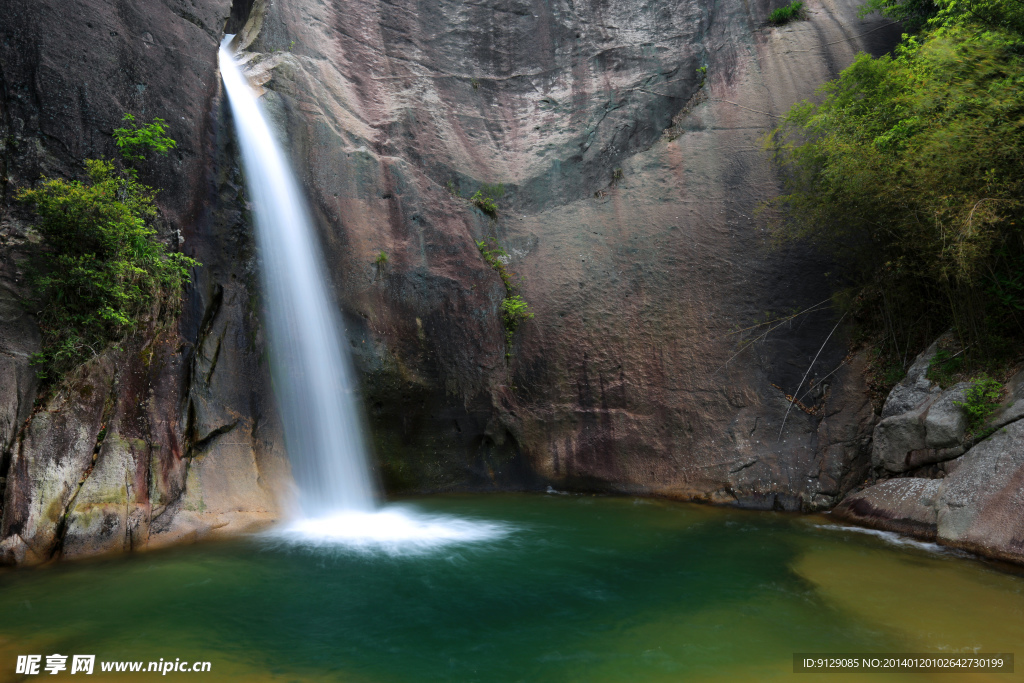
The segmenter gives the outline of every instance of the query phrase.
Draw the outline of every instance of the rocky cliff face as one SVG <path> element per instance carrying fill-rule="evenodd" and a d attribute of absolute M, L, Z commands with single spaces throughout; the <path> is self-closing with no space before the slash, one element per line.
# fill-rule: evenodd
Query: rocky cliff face
<path fill-rule="evenodd" d="M 243 42 L 253 80 L 260 82 L 318 210 L 338 295 L 351 318 L 385 480 L 395 487 L 417 489 L 501 482 L 515 464 L 558 487 L 651 493 L 787 509 L 829 506 L 868 463 L 862 440 L 872 419 L 855 362 L 845 364 L 841 333 L 831 338 L 801 387 L 801 380 L 836 322 L 825 306 L 777 327 L 762 326 L 827 299 L 826 267 L 804 252 L 769 250 L 753 216 L 757 203 L 776 188 L 759 139 L 780 113 L 847 63 L 858 50 L 891 46 L 893 29 L 856 20 L 854 3 L 811 4 L 810 20 L 779 29 L 765 26 L 768 4 L 595 2 L 387 3 L 365 0 L 338 5 L 324 2 L 257 3 Z M 476 242 L 490 237 L 505 247 L 536 317 L 522 327 L 506 362 L 499 306 L 505 288 L 477 250 Z M 487 184 L 504 186 L 495 218 L 463 199 Z M 386 268 L 373 265 L 381 249 L 390 256 Z M 801 410 L 785 398 L 800 387 Z"/>
<path fill-rule="evenodd" d="M 95 0 L 35 3 L 10 0 L 0 35 L 0 133 L 3 137 L 2 282 L 4 326 L 0 334 L 0 444 L 3 450 L 3 558 L 12 563 L 135 548 L 273 519 L 289 477 L 264 365 L 253 252 L 227 113 L 220 96 L 215 52 L 223 30 L 240 31 L 250 77 L 259 85 L 312 201 L 364 388 L 381 478 L 392 491 L 556 487 L 660 494 L 763 507 L 827 507 L 860 478 L 870 463 L 864 439 L 874 421 L 855 358 L 846 360 L 841 330 L 827 306 L 826 266 L 804 252 L 768 250 L 752 211 L 776 186 L 758 138 L 786 108 L 848 63 L 857 51 L 890 47 L 897 30 L 857 18 L 853 0 L 809 3 L 810 19 L 782 29 L 765 26 L 768 3 L 603 1 L 379 2 L 152 0 L 117 7 Z M 125 112 L 166 118 L 179 147 L 170 159 L 150 162 L 143 179 L 161 188 L 162 236 L 202 262 L 176 328 L 150 331 L 91 362 L 58 392 L 39 403 L 27 357 L 39 344 L 18 266 L 32 236 L 12 193 L 43 175 L 75 175 L 83 158 L 112 154 L 110 133 Z M 475 245 L 488 237 L 505 246 L 534 315 L 507 347 L 499 309 L 505 287 Z M 496 217 L 486 215 L 465 199 L 485 183 L 504 187 Z"/>
<path fill-rule="evenodd" d="M 42 3 L 14 1 L 6 3 L 0 43 L 0 137 L 3 141 L 3 200 L 0 221 L 4 323 L 0 344 L 0 442 L 4 483 L 0 561 L 26 563 L 144 547 L 221 530 L 239 529 L 278 515 L 275 482 L 287 482 L 287 463 L 269 400 L 252 288 L 252 255 L 235 166 L 230 139 L 220 108 L 216 50 L 231 3 L 158 1 L 116 5 L 92 1 Z M 150 329 L 92 360 L 54 393 L 40 398 L 28 361 L 39 342 L 19 267 L 32 243 L 28 217 L 13 199 L 14 192 L 43 176 L 76 176 L 84 159 L 113 155 L 111 133 L 125 112 L 166 119 L 178 147 L 170 158 L 153 161 L 142 169 L 142 180 L 160 188 L 161 236 L 202 261 L 178 324 L 171 329 Z"/>

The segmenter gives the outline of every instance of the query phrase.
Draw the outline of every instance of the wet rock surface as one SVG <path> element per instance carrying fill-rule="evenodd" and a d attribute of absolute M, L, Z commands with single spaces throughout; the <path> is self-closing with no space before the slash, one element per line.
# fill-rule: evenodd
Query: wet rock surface
<path fill-rule="evenodd" d="M 832 512 L 838 517 L 871 527 L 909 534 L 998 559 L 1024 563 L 1024 520 L 1020 513 L 1024 500 L 1024 422 L 1013 422 L 978 444 L 960 458 L 951 474 L 940 479 L 902 478 L 887 480 L 846 497 Z"/>

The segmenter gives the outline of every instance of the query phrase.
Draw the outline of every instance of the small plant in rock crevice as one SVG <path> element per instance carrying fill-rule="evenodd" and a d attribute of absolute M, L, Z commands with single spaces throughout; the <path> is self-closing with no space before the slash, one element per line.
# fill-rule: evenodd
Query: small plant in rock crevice
<path fill-rule="evenodd" d="M 498 206 L 494 199 L 484 194 L 479 190 L 471 196 L 470 201 L 483 212 L 492 218 L 497 215 Z"/>
<path fill-rule="evenodd" d="M 771 12 L 768 19 L 769 23 L 778 26 L 784 25 L 792 21 L 805 18 L 804 2 L 797 0 L 788 5 L 778 8 Z"/>
<path fill-rule="evenodd" d="M 534 314 L 529 309 L 527 302 L 519 295 L 507 296 L 503 301 L 501 305 L 504 325 L 506 333 L 506 344 L 510 349 L 513 338 L 515 332 L 521 323 L 533 318 Z"/>
<path fill-rule="evenodd" d="M 498 208 L 496 200 L 504 196 L 505 190 L 503 184 L 490 185 L 485 183 L 471 196 L 469 201 L 479 208 L 483 212 L 493 219 L 497 216 Z"/>
<path fill-rule="evenodd" d="M 381 250 L 375 258 L 374 261 L 375 265 L 380 269 L 384 268 L 387 264 L 389 260 L 389 257 L 386 251 Z"/>
<path fill-rule="evenodd" d="M 1002 398 L 1003 384 L 984 373 L 971 380 L 969 388 L 965 391 L 965 401 L 954 401 L 954 404 L 963 409 L 968 419 L 968 431 L 973 433 L 983 426 L 988 419 L 998 407 Z"/>
<path fill-rule="evenodd" d="M 505 189 L 503 184 L 492 185 L 484 183 L 468 198 L 463 195 L 460 186 L 453 180 L 447 180 L 446 187 L 451 196 L 466 200 L 475 206 L 492 219 L 496 218 L 499 208 L 496 200 L 505 195 Z"/>

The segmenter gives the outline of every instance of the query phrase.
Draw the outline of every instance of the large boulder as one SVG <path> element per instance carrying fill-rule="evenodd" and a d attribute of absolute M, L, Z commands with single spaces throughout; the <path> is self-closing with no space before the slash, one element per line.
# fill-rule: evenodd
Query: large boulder
<path fill-rule="evenodd" d="M 959 404 L 964 401 L 969 384 L 964 381 L 944 390 L 935 382 L 927 379 L 927 370 L 938 348 L 937 341 L 916 358 L 905 378 L 890 391 L 882 410 L 881 419 L 874 428 L 872 444 L 872 464 L 878 472 L 900 473 L 956 458 L 963 453 L 968 419 Z"/>
<path fill-rule="evenodd" d="M 1024 420 L 1018 420 L 1003 427 L 976 445 L 952 464 L 951 473 L 943 479 L 900 478 L 883 481 L 846 497 L 832 512 L 840 518 L 868 526 L 936 540 L 940 543 L 1005 560 L 1024 564 Z"/>
<path fill-rule="evenodd" d="M 936 538 L 937 524 L 936 498 L 942 481 L 916 478 L 901 478 L 884 481 L 847 497 L 832 510 L 832 514 L 840 518 L 876 528 L 905 534 L 932 541 Z"/>
<path fill-rule="evenodd" d="M 937 340 L 923 352 L 917 356 L 903 379 L 889 392 L 881 412 L 882 419 L 906 413 L 918 407 L 940 390 L 939 384 L 927 378 L 927 371 L 938 350 L 939 343 Z"/>
<path fill-rule="evenodd" d="M 967 417 L 962 405 L 966 398 L 966 393 L 970 386 L 969 382 L 961 382 L 944 391 L 929 407 L 924 417 L 925 442 L 926 446 L 932 449 L 953 449 L 961 445 L 966 433 L 968 422 Z"/>
<path fill-rule="evenodd" d="M 1020 563 L 1024 562 L 1024 460 L 1024 421 L 1016 421 L 1000 429 L 966 453 L 954 471 L 943 482 L 943 489 L 936 504 L 939 541 L 943 543 L 987 555 Z"/>

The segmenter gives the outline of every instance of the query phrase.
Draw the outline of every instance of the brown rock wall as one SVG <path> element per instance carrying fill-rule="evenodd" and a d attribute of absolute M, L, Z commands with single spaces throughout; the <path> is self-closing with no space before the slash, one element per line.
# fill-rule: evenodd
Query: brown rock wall
<path fill-rule="evenodd" d="M 846 354 L 841 331 L 834 335 L 807 376 L 815 388 L 800 398 L 812 414 L 790 407 L 784 395 L 795 391 L 836 321 L 824 307 L 757 339 L 758 324 L 827 299 L 826 264 L 799 250 L 769 251 L 753 217 L 757 203 L 777 188 L 759 137 L 786 108 L 848 63 L 858 50 L 891 46 L 895 31 L 876 21 L 858 21 L 854 2 L 811 4 L 809 20 L 780 29 L 765 27 L 768 5 L 642 4 L 627 0 L 593 3 L 503 1 L 486 4 L 364 0 L 340 6 L 324 2 L 272 3 L 246 57 L 319 212 L 338 296 L 349 317 L 386 480 L 412 489 L 537 485 L 520 477 L 521 462 L 555 486 L 650 493 L 769 507 L 829 506 L 863 469 L 866 445 L 859 430 L 872 424 L 859 373 L 837 370 Z M 522 327 L 506 366 L 499 310 L 503 289 L 474 244 L 489 236 L 504 245 L 536 317 Z M 468 197 L 484 183 L 505 185 L 496 219 L 489 218 L 449 190 Z M 380 249 L 390 255 L 386 270 L 372 265 Z M 487 460 L 497 447 L 506 478 Z M 416 405 L 395 396 L 432 396 Z"/>

